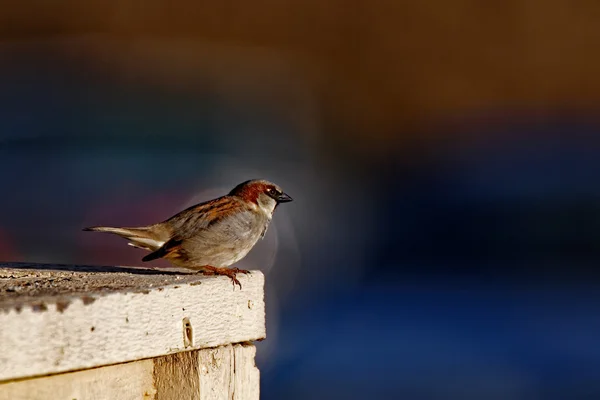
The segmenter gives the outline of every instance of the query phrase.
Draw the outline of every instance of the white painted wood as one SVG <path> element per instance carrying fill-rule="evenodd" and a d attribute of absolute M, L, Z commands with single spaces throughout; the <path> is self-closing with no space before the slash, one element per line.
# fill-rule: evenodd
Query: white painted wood
<path fill-rule="evenodd" d="M 232 396 L 233 400 L 260 400 L 260 372 L 255 363 L 256 349 L 254 345 L 245 344 L 233 346 L 233 354 L 235 362 L 235 366 L 233 378 L 234 384 L 234 392 Z"/>
<path fill-rule="evenodd" d="M 22 306 L 19 311 L 15 308 L 3 308 L 0 312 L 0 381 L 82 369 L 160 356 L 185 350 L 204 348 L 263 339 L 266 335 L 265 329 L 264 276 L 258 270 L 249 275 L 238 275 L 244 289 L 234 288 L 227 277 L 198 277 L 197 282 L 148 289 L 141 292 L 118 292 L 70 298 L 67 308 L 63 303 L 54 303 L 46 298 L 41 306 L 33 303 Z M 191 340 L 186 338 L 186 330 Z M 188 320 L 190 326 L 184 327 Z"/>
<path fill-rule="evenodd" d="M 232 355 L 232 348 L 228 346 L 223 346 L 217 348 L 208 350 L 199 356 L 199 370 L 200 388 L 201 398 L 208 400 L 227 400 L 231 399 L 230 393 L 234 390 L 234 382 L 231 378 L 233 369 L 232 363 L 234 362 Z"/>
<path fill-rule="evenodd" d="M 190 400 L 259 400 L 259 372 L 254 363 L 255 346 L 247 344 L 235 344 L 187 352 L 127 363 L 37 378 L 28 379 L 0 384 L 0 400 L 47 400 L 51 399 L 64 400 Z"/>
<path fill-rule="evenodd" d="M 201 400 L 259 400 L 259 385 L 260 377 L 259 372 L 254 363 L 255 349 L 254 345 L 237 345 L 233 346 L 224 346 L 213 349 L 204 350 L 199 353 L 200 395 Z"/>

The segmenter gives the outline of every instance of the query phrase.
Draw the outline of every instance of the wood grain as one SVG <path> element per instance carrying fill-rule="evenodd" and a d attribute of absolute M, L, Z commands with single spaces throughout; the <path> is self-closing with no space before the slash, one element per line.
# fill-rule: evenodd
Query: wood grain
<path fill-rule="evenodd" d="M 174 354 L 155 358 L 80 371 L 18 381 L 0 384 L 0 400 L 45 400 L 49 399 L 84 400 L 259 400 L 259 372 L 254 363 L 255 346 L 246 344 L 235 344 Z"/>
<path fill-rule="evenodd" d="M 69 296 L 62 294 L 56 296 L 46 295 L 39 301 L 29 295 L 20 303 L 18 297 L 10 300 L 10 306 L 0 307 L 0 381 L 4 381 L 90 368 L 167 355 L 187 350 L 199 349 L 263 339 L 265 335 L 264 275 L 252 270 L 252 274 L 239 276 L 244 289 L 234 288 L 228 277 L 198 277 L 181 283 L 158 286 L 139 284 L 120 291 L 104 292 L 100 289 Z"/>

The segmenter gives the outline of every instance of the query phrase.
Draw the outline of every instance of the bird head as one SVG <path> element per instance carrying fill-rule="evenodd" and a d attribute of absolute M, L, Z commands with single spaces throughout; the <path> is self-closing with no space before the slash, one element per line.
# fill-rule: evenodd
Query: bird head
<path fill-rule="evenodd" d="M 279 204 L 292 201 L 293 199 L 288 195 L 277 185 L 265 180 L 250 180 L 237 185 L 229 194 L 229 195 L 238 197 L 247 202 L 253 203 L 261 210 L 270 216 Z"/>

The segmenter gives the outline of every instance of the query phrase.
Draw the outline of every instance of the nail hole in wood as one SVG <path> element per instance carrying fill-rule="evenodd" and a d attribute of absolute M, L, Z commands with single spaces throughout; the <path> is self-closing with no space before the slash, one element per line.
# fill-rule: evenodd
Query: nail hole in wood
<path fill-rule="evenodd" d="M 186 348 L 192 346 L 193 346 L 193 329 L 191 324 L 189 318 L 185 317 L 183 320 L 183 335 L 184 347 Z"/>

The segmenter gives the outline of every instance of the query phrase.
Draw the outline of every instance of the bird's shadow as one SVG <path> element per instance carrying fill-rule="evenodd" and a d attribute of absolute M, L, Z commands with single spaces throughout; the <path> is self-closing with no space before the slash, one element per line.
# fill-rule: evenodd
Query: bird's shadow
<path fill-rule="evenodd" d="M 0 268 L 7 268 L 27 270 L 52 270 L 76 272 L 97 273 L 127 273 L 141 275 L 176 275 L 189 274 L 189 272 L 183 272 L 175 270 L 148 268 L 138 267 L 140 268 L 130 267 L 106 266 L 78 265 L 68 264 L 42 264 L 22 262 L 5 262 L 0 264 Z"/>

